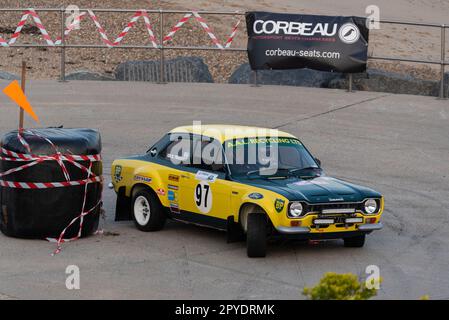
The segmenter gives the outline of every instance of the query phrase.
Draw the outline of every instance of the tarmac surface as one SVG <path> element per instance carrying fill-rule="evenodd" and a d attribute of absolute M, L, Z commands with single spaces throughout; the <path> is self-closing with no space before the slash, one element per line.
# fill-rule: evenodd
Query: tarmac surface
<path fill-rule="evenodd" d="M 320 158 L 327 174 L 374 188 L 385 195 L 386 207 L 383 218 L 384 229 L 369 235 L 364 248 L 344 248 L 341 241 L 329 241 L 312 244 L 297 242 L 270 243 L 266 259 L 250 259 L 246 257 L 245 243 L 226 244 L 226 233 L 170 221 L 164 230 L 156 233 L 143 233 L 134 228 L 132 222 L 114 222 L 115 193 L 105 189 L 104 200 L 107 217 L 101 224 L 106 233 L 63 245 L 63 252 L 54 257 L 50 256 L 56 245 L 45 241 L 13 239 L 0 235 L 0 299 L 92 299 L 303 299 L 301 292 L 304 287 L 316 284 L 325 272 L 353 273 L 365 278 L 366 266 L 378 265 L 383 282 L 377 298 L 390 299 L 417 299 L 426 294 L 432 299 L 449 299 L 449 101 L 426 97 L 367 92 L 350 93 L 340 90 L 289 87 L 204 84 L 165 84 L 72 81 L 65 83 L 53 81 L 32 81 L 26 85 L 28 97 L 41 121 L 40 126 L 54 126 L 98 128 L 102 133 L 105 181 L 110 182 L 110 166 L 113 159 L 126 155 L 142 153 L 168 130 L 198 120 L 204 123 L 225 123 L 278 128 L 298 136 L 316 157 Z M 0 130 L 4 133 L 16 127 L 18 111 L 5 95 L 0 94 Z M 80 270 L 80 290 L 68 290 L 65 286 L 67 265 L 77 265 Z M 9 83 L 0 81 L 0 90 Z M 31 127 L 36 126 L 28 119 L 26 124 Z"/>

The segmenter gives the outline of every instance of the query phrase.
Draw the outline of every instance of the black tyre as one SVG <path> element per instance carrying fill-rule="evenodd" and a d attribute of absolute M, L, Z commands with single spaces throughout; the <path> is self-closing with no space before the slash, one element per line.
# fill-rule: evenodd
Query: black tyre
<path fill-rule="evenodd" d="M 157 231 L 162 229 L 164 225 L 166 220 L 166 216 L 163 210 L 162 206 L 156 196 L 150 192 L 146 190 L 140 190 L 133 196 L 132 205 L 132 215 L 134 222 L 136 226 L 139 230 L 147 232 L 152 231 Z"/>
<path fill-rule="evenodd" d="M 267 235 L 267 222 L 265 214 L 255 213 L 249 213 L 247 220 L 247 255 L 252 258 L 259 257 L 266 257 Z"/>
<path fill-rule="evenodd" d="M 344 238 L 344 246 L 347 247 L 363 247 L 365 242 L 365 235 L 361 235 L 359 236 L 352 237 L 346 238 Z"/>

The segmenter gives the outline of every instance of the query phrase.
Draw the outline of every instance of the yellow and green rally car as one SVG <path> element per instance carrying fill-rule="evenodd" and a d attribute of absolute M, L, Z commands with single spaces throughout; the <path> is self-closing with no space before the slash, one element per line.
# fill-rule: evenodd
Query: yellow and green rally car
<path fill-rule="evenodd" d="M 380 220 L 385 205 L 381 194 L 371 189 L 326 176 L 318 159 L 314 158 L 304 145 L 293 135 L 273 129 L 237 126 L 217 125 L 198 126 L 192 125 L 173 129 L 149 149 L 146 154 L 115 160 L 112 165 L 112 184 L 117 194 L 116 220 L 134 220 L 136 227 L 143 231 L 156 231 L 162 229 L 167 218 L 228 231 L 228 242 L 246 238 L 248 257 L 262 257 L 266 255 L 267 238 L 279 236 L 301 239 L 343 239 L 346 247 L 363 247 L 365 240 L 365 235 L 382 228 Z"/>

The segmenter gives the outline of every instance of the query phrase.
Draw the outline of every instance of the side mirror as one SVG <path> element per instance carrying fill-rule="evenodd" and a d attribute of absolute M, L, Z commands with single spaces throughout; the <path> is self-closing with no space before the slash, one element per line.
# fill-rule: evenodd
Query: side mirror
<path fill-rule="evenodd" d="M 156 156 L 157 152 L 157 149 L 156 148 L 152 148 L 150 151 L 151 156 L 154 156 L 152 157 Z"/>
<path fill-rule="evenodd" d="M 321 160 L 317 158 L 314 158 L 316 162 L 319 166 L 320 168 L 321 166 Z"/>

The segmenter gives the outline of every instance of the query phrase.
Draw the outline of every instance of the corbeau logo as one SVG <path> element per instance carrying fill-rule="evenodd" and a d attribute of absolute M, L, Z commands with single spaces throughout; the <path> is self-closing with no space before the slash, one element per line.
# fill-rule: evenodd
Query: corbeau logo
<path fill-rule="evenodd" d="M 331 37 L 337 34 L 338 24 L 320 23 L 315 24 L 311 23 L 291 22 L 287 21 L 260 20 L 256 20 L 253 26 L 253 30 L 255 34 L 277 34 L 292 35 L 313 36 L 317 35 Z"/>

